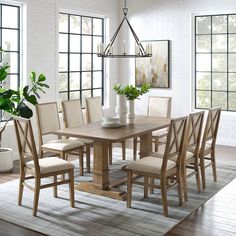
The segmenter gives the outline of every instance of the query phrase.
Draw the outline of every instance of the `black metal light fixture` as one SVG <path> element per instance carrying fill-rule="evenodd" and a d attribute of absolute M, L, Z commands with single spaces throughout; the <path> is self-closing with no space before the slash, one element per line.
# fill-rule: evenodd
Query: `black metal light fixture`
<path fill-rule="evenodd" d="M 124 5 L 123 12 L 124 16 L 123 19 L 120 24 L 107 46 L 106 46 L 104 50 L 104 46 L 102 42 L 97 48 L 97 55 L 98 57 L 111 58 L 130 58 L 147 57 L 151 57 L 152 55 L 152 46 L 151 44 L 147 44 L 146 49 L 144 49 L 143 45 L 142 45 L 132 27 L 127 17 L 128 9 L 126 6 L 126 0 L 124 0 Z M 124 40 L 123 51 L 123 52 L 119 54 L 113 54 L 113 44 L 122 26 L 125 21 L 127 22 L 129 29 L 130 29 L 135 40 L 136 45 L 135 48 L 135 53 L 133 54 L 128 54 L 126 50 L 126 45 Z"/>

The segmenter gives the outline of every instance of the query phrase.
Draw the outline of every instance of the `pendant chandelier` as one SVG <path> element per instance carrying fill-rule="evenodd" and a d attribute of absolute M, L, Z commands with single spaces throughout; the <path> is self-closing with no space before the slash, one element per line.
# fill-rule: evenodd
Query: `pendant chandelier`
<path fill-rule="evenodd" d="M 109 58 L 130 58 L 147 57 L 151 57 L 152 55 L 152 46 L 151 44 L 147 44 L 145 50 L 144 48 L 136 34 L 133 29 L 127 17 L 128 9 L 126 6 L 126 0 L 124 2 L 124 5 L 123 12 L 124 16 L 123 19 L 120 24 L 110 41 L 106 47 L 105 48 L 103 43 L 101 43 L 97 48 L 97 55 L 98 57 Z M 129 29 L 130 29 L 135 40 L 135 53 L 133 54 L 129 54 L 127 53 L 125 41 L 124 41 L 123 45 L 123 49 L 121 53 L 119 54 L 113 53 L 113 44 L 124 22 L 127 22 Z"/>

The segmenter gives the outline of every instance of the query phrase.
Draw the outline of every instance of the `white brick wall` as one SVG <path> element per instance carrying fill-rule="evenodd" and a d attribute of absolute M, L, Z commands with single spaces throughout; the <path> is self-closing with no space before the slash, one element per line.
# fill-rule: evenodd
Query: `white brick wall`
<path fill-rule="evenodd" d="M 185 115 L 192 111 L 193 111 L 191 90 L 193 84 L 192 77 L 191 62 L 192 64 L 192 33 L 191 29 L 192 19 L 192 14 L 236 13 L 236 0 L 197 0 L 199 1 L 191 0 L 128 0 L 129 14 L 129 18 L 132 25 L 140 40 L 156 40 L 167 39 L 171 40 L 170 54 L 171 88 L 169 89 L 152 89 L 150 93 L 142 98 L 141 100 L 136 102 L 136 112 L 146 114 L 146 107 L 148 95 L 167 96 L 173 96 L 173 116 L 178 116 Z M 220 128 L 218 138 L 218 143 L 228 145 L 232 145 L 236 146 L 236 114 L 231 112 L 223 112 L 221 119 Z M 134 59 L 129 66 L 123 65 L 120 71 L 122 72 L 123 83 L 128 83 L 127 79 L 133 84 L 135 79 L 134 66 Z"/>

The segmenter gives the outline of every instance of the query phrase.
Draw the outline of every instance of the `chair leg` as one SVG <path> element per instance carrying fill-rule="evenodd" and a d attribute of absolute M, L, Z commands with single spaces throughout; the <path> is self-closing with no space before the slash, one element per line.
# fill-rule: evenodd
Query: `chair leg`
<path fill-rule="evenodd" d="M 177 176 L 178 186 L 178 190 L 179 204 L 181 207 L 183 204 L 183 198 L 182 191 L 183 187 L 182 180 L 181 171 L 180 174 L 179 172 Z"/>
<path fill-rule="evenodd" d="M 108 153 L 109 159 L 109 165 L 112 165 L 112 143 L 109 143 L 108 146 L 109 155 Z"/>
<path fill-rule="evenodd" d="M 126 160 L 126 142 L 124 139 L 122 142 L 122 160 Z"/>
<path fill-rule="evenodd" d="M 187 184 L 187 179 L 186 166 L 184 166 L 183 169 L 182 175 L 182 179 L 183 183 L 182 181 L 183 186 L 184 198 L 185 201 L 188 201 L 188 197 Z"/>
<path fill-rule="evenodd" d="M 33 216 L 36 216 L 38 207 L 38 203 L 40 190 L 40 178 L 35 178 L 35 183 L 34 196 L 33 211 Z"/>
<path fill-rule="evenodd" d="M 53 189 L 54 193 L 54 197 L 57 198 L 58 197 L 57 186 L 58 185 L 54 185 Z M 54 183 L 57 183 L 57 175 L 53 176 L 54 180 Z"/>
<path fill-rule="evenodd" d="M 204 156 L 200 157 L 200 166 L 201 172 L 202 186 L 204 190 L 206 187 L 206 183 L 205 170 L 204 157 L 202 157 Z"/>
<path fill-rule="evenodd" d="M 159 146 L 158 148 L 159 145 L 159 138 L 157 137 L 155 137 L 155 152 L 159 152 L 158 151 Z"/>
<path fill-rule="evenodd" d="M 215 150 L 214 147 L 211 153 L 211 160 L 212 164 L 213 176 L 215 183 L 217 180 L 216 166 L 215 157 Z"/>
<path fill-rule="evenodd" d="M 22 171 L 20 175 L 19 190 L 18 201 L 18 205 L 21 206 L 22 202 L 23 193 L 24 187 L 24 183 L 23 185 L 25 178 L 25 173 Z"/>
<path fill-rule="evenodd" d="M 148 191 L 149 177 L 145 176 L 144 177 L 144 198 L 147 198 L 148 196 Z"/>
<path fill-rule="evenodd" d="M 86 164 L 87 172 L 90 173 L 90 145 L 86 145 Z"/>
<path fill-rule="evenodd" d="M 131 208 L 132 194 L 132 183 L 133 175 L 132 170 L 128 170 L 127 175 L 127 208 Z"/>
<path fill-rule="evenodd" d="M 84 171 L 83 160 L 83 147 L 81 148 L 79 148 L 79 160 L 80 172 L 80 176 L 83 176 L 84 174 L 83 169 Z"/>
<path fill-rule="evenodd" d="M 153 194 L 154 192 L 154 187 L 153 187 L 155 180 L 155 178 L 151 177 L 150 178 L 150 183 L 152 186 L 150 188 L 150 194 Z"/>
<path fill-rule="evenodd" d="M 137 157 L 137 137 L 133 138 L 133 160 L 136 161 Z"/>
<path fill-rule="evenodd" d="M 74 207 L 74 171 L 72 168 L 69 173 L 69 177 L 70 181 L 69 185 L 70 199 L 70 206 L 73 207 Z"/>
<path fill-rule="evenodd" d="M 160 180 L 160 185 L 162 197 L 162 202 L 163 206 L 164 216 L 168 217 L 166 216 L 168 216 L 168 211 L 167 200 L 167 196 L 166 181 L 166 177 L 162 177 Z"/>
<path fill-rule="evenodd" d="M 200 192 L 201 190 L 200 176 L 200 172 L 199 168 L 198 157 L 196 161 L 195 159 L 195 164 L 194 164 L 196 175 L 195 173 L 197 186 L 197 191 Z"/>

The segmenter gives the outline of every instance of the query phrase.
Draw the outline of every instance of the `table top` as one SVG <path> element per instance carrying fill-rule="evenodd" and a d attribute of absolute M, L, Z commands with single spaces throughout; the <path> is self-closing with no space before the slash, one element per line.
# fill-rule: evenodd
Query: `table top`
<path fill-rule="evenodd" d="M 155 131 L 156 130 L 168 127 L 170 123 L 170 118 L 161 118 L 145 116 L 136 116 L 134 124 L 128 124 L 120 127 L 114 128 L 105 128 L 101 126 L 101 122 L 92 123 L 70 128 L 66 128 L 53 132 L 54 134 L 59 135 L 70 137 L 84 138 L 94 140 L 107 141 L 114 142 L 119 141 L 125 139 L 136 137 L 146 133 Z"/>

